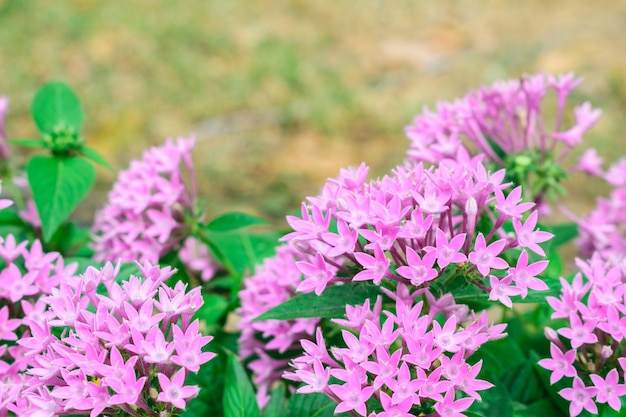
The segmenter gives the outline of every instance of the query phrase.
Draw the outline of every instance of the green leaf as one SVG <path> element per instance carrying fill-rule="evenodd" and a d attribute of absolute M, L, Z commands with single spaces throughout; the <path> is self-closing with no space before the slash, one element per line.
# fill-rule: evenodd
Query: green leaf
<path fill-rule="evenodd" d="M 484 379 L 494 384 L 494 387 L 480 392 L 483 401 L 475 401 L 471 406 L 469 410 L 485 416 L 512 417 L 513 415 L 513 402 L 506 389 L 498 378 L 492 375 L 484 374 L 481 369 L 481 379 Z"/>
<path fill-rule="evenodd" d="M 214 294 L 205 294 L 203 297 L 204 302 L 201 308 L 195 313 L 195 317 L 199 319 L 204 326 L 211 326 L 217 323 L 228 308 L 228 302 L 221 296 Z"/>
<path fill-rule="evenodd" d="M 13 140 L 9 140 L 9 144 L 10 143 L 20 146 L 29 147 L 34 147 L 45 148 L 46 146 L 45 142 L 41 139 L 15 139 Z"/>
<path fill-rule="evenodd" d="M 268 223 L 264 219 L 244 213 L 236 212 L 228 213 L 216 218 L 205 226 L 207 230 L 215 232 L 222 232 L 231 231 L 254 225 L 264 225 Z"/>
<path fill-rule="evenodd" d="M 27 165 L 27 173 L 35 204 L 42 223 L 43 237 L 45 241 L 49 241 L 57 229 L 68 217 L 87 194 L 95 182 L 95 171 L 93 166 L 85 160 L 77 158 L 65 158 L 41 156 L 34 156 Z"/>
<path fill-rule="evenodd" d="M 318 393 L 312 393 L 308 394 L 294 394 L 288 404 L 286 417 L 322 417 L 347 416 L 346 412 L 334 415 L 334 411 L 338 404 L 324 394 Z"/>
<path fill-rule="evenodd" d="M 64 125 L 72 127 L 78 132 L 82 127 L 84 117 L 80 102 L 75 93 L 64 83 L 56 81 L 46 84 L 36 94 L 31 107 L 31 112 L 38 130 L 43 133 L 48 133 L 52 132 L 54 128 L 60 125 Z"/>
<path fill-rule="evenodd" d="M 112 171 L 113 169 L 106 159 L 99 153 L 93 149 L 86 146 L 81 147 L 81 152 L 84 156 L 107 169 Z"/>
<path fill-rule="evenodd" d="M 198 396 L 193 399 L 188 403 L 186 408 L 180 415 L 180 417 L 196 417 L 201 416 L 224 417 L 222 399 L 224 388 L 224 382 L 226 362 L 225 355 L 220 354 L 212 360 L 202 365 L 197 373 L 190 373 L 188 377 L 187 384 L 199 386 L 200 390 Z"/>
<path fill-rule="evenodd" d="M 210 245 L 209 247 L 220 263 L 234 276 L 239 276 L 246 271 L 252 271 L 255 265 L 267 256 L 271 256 L 274 252 L 274 249 L 278 242 L 278 235 L 274 233 L 257 233 L 253 234 L 238 230 L 230 232 L 215 232 L 207 233 L 202 236 L 202 240 Z"/>
<path fill-rule="evenodd" d="M 266 312 L 252 321 L 277 320 L 290 320 L 298 318 L 332 318 L 343 317 L 345 313 L 346 305 L 354 305 L 363 304 L 366 299 L 374 300 L 380 293 L 380 287 L 372 284 L 350 282 L 343 285 L 337 285 L 326 288 L 324 292 L 318 296 L 314 293 L 299 294 L 287 301 Z"/>
<path fill-rule="evenodd" d="M 286 408 L 287 404 L 285 396 L 286 391 L 284 384 L 281 383 L 275 387 L 271 394 L 270 399 L 263 412 L 263 417 L 286 417 L 287 410 Z"/>
<path fill-rule="evenodd" d="M 562 246 L 566 244 L 575 238 L 579 235 L 578 225 L 574 223 L 563 223 L 565 224 L 547 225 L 540 225 L 541 229 L 549 232 L 555 235 L 550 241 L 551 246 L 555 248 Z"/>
<path fill-rule="evenodd" d="M 228 354 L 223 401 L 224 413 L 225 417 L 260 417 L 260 411 L 257 403 L 252 385 L 245 371 L 238 358 L 232 354 Z"/>

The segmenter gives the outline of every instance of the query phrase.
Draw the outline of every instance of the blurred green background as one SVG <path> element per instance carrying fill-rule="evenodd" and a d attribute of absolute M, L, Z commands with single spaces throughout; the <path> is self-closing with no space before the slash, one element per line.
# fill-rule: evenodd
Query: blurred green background
<path fill-rule="evenodd" d="M 584 1 L 433 1 L 207 0 L 64 1 L 0 0 L 0 94 L 12 99 L 6 128 L 12 138 L 34 137 L 35 131 L 27 109 L 35 91 L 46 81 L 60 78 L 72 86 L 81 97 L 87 116 L 85 135 L 89 144 L 107 156 L 116 169 L 122 169 L 146 147 L 162 143 L 166 137 L 196 134 L 199 141 L 195 155 L 203 194 L 210 217 L 231 210 L 245 210 L 277 220 L 297 206 L 304 196 L 317 193 L 326 178 L 335 176 L 340 168 L 366 161 L 379 176 L 401 161 L 408 145 L 402 129 L 424 105 L 433 106 L 438 99 L 450 100 L 483 83 L 541 70 L 558 73 L 575 71 L 586 79 L 574 97 L 579 103 L 587 99 L 604 110 L 604 116 L 586 138 L 610 162 L 626 152 L 626 3 L 612 0 Z M 101 169 L 94 196 L 82 206 L 81 214 L 89 216 L 102 204 L 115 176 Z M 597 184 L 577 180 L 572 192 L 575 211 L 584 212 L 593 204 Z"/>

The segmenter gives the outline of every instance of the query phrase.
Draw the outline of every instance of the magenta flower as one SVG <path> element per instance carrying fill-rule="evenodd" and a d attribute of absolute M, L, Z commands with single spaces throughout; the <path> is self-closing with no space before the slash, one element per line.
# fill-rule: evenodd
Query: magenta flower
<path fill-rule="evenodd" d="M 588 321 L 583 324 L 583 323 L 577 314 L 573 313 L 569 317 L 571 328 L 562 328 L 558 330 L 558 333 L 571 340 L 571 344 L 573 348 L 577 348 L 584 344 L 592 344 L 598 341 L 597 337 L 593 332 L 596 326 L 596 321 Z"/>
<path fill-rule="evenodd" d="M 374 257 L 365 253 L 354 253 L 357 260 L 365 269 L 354 276 L 352 280 L 357 281 L 371 280 L 375 284 L 380 284 L 383 278 L 387 275 L 390 261 L 385 255 L 381 247 L 377 243 L 374 247 Z"/>
<path fill-rule="evenodd" d="M 590 377 L 597 390 L 596 401 L 599 403 L 608 403 L 610 407 L 617 411 L 621 410 L 621 404 L 620 397 L 626 394 L 626 385 L 618 383 L 619 376 L 617 369 L 611 369 L 605 379 L 595 374 L 591 374 Z"/>
<path fill-rule="evenodd" d="M 513 219 L 513 224 L 515 232 L 517 236 L 518 242 L 521 247 L 526 248 L 541 256 L 545 256 L 545 251 L 537 244 L 545 242 L 553 237 L 554 235 L 548 232 L 537 230 L 535 230 L 538 218 L 538 214 L 536 211 L 531 214 L 523 225 L 518 219 Z"/>
<path fill-rule="evenodd" d="M 502 239 L 494 242 L 487 246 L 483 233 L 479 233 L 475 241 L 474 251 L 469 254 L 469 261 L 474 264 L 482 275 L 485 276 L 489 275 L 491 268 L 501 270 L 509 267 L 508 263 L 502 259 L 497 257 L 503 250 L 506 244 L 506 240 Z"/>
<path fill-rule="evenodd" d="M 158 395 L 157 400 L 171 404 L 177 408 L 182 410 L 186 407 L 187 399 L 195 397 L 198 393 L 198 387 L 194 386 L 184 386 L 185 378 L 185 369 L 180 369 L 171 379 L 161 373 L 158 374 L 158 380 L 162 391 Z"/>
<path fill-rule="evenodd" d="M 144 152 L 142 159 L 133 161 L 127 170 L 121 172 L 109 195 L 109 202 L 97 214 L 93 225 L 95 259 L 101 261 L 130 261 L 134 260 L 156 262 L 168 252 L 180 249 L 184 241 L 186 246 L 182 253 L 182 260 L 192 271 L 208 266 L 203 272 L 202 279 L 206 282 L 210 277 L 211 271 L 216 272 L 215 262 L 210 256 L 208 251 L 199 249 L 193 252 L 194 241 L 185 242 L 191 232 L 190 226 L 185 224 L 185 217 L 196 218 L 200 215 L 196 211 L 197 189 L 194 166 L 190 155 L 195 144 L 195 137 L 167 141 L 161 147 L 153 147 Z"/>
<path fill-rule="evenodd" d="M 478 392 L 491 387 L 489 382 L 477 379 L 482 362 L 470 366 L 466 360 L 482 344 L 502 336 L 503 327 L 488 326 L 485 312 L 479 316 L 466 314 L 462 315 L 444 314 L 446 321 L 443 327 L 423 310 L 425 303 L 415 300 L 416 295 L 405 295 L 403 289 L 390 294 L 396 301 L 395 312 L 388 311 L 383 324 L 377 315 L 362 322 L 360 317 L 350 312 L 355 321 L 351 321 L 346 308 L 346 319 L 340 322 L 355 332 L 341 330 L 341 345 L 335 346 L 328 352 L 321 328 L 317 327 L 317 342 L 302 340 L 303 353 L 291 361 L 292 371 L 285 373 L 285 379 L 305 383 L 299 392 L 322 392 L 337 402 L 336 412 L 352 411 L 362 416 L 368 415 L 370 403 L 377 403 L 382 411 L 374 415 L 383 416 L 409 415 L 412 406 L 433 407 L 435 411 L 456 415 L 481 398 Z M 479 341 L 472 351 L 464 349 L 463 344 L 469 336 Z M 457 390 L 469 396 L 461 400 L 453 401 Z M 329 376 L 335 377 L 337 383 L 328 385 Z M 379 338 L 383 341 L 373 346 Z M 364 304 L 359 311 L 363 314 Z M 375 305 L 381 305 L 379 299 Z"/>
<path fill-rule="evenodd" d="M 570 406 L 569 408 L 570 416 L 575 417 L 584 409 L 594 414 L 597 414 L 598 410 L 593 398 L 597 394 L 597 389 L 593 387 L 587 387 L 580 378 L 576 377 L 575 376 L 572 388 L 568 388 L 562 389 L 559 393 L 562 397 L 570 401 Z"/>
<path fill-rule="evenodd" d="M 366 416 L 367 412 L 365 403 L 371 396 L 374 390 L 374 387 L 368 387 L 362 388 L 361 383 L 357 375 L 353 374 L 351 378 L 347 381 L 345 385 L 330 385 L 329 387 L 332 392 L 341 400 L 335 409 L 335 413 L 339 413 L 354 410 L 361 416 Z"/>
<path fill-rule="evenodd" d="M 411 124 L 405 127 L 405 132 L 410 141 L 410 147 L 407 153 L 407 161 L 434 164 L 451 160 L 465 164 L 477 155 L 490 170 L 495 171 L 500 168 L 507 168 L 507 174 L 516 181 L 517 185 L 528 185 L 526 199 L 542 204 L 544 196 L 560 188 L 560 184 L 567 171 L 559 169 L 559 164 L 575 145 L 581 142 L 585 134 L 597 121 L 601 114 L 600 110 L 591 108 L 590 104 L 586 103 L 574 108 L 574 117 L 565 118 L 567 98 L 581 80 L 570 73 L 556 77 L 542 74 L 531 75 L 526 74 L 519 79 L 497 82 L 470 92 L 464 97 L 453 102 L 439 102 L 435 110 L 426 109 L 414 118 Z M 520 190 L 512 190 L 510 197 L 498 196 L 496 210 L 511 217 L 519 217 L 522 212 L 530 208 L 531 202 L 526 202 L 517 206 Z M 553 123 L 543 117 L 547 98 L 556 94 L 556 118 Z M 597 163 L 589 158 L 586 169 L 595 170 Z M 563 126 L 563 120 L 574 119 L 574 123 L 568 127 Z M 530 173 L 538 171 L 547 174 L 538 178 Z"/>
<path fill-rule="evenodd" d="M 550 383 L 553 384 L 560 380 L 564 376 L 573 377 L 577 375 L 576 369 L 574 368 L 573 364 L 576 357 L 576 352 L 575 348 L 564 353 L 555 344 L 551 343 L 550 346 L 550 350 L 552 358 L 548 359 L 543 359 L 539 361 L 539 365 L 546 369 L 553 371 L 550 378 Z"/>
<path fill-rule="evenodd" d="M 142 276 L 133 276 L 121 284 L 115 279 L 120 267 L 108 264 L 100 270 L 90 267 L 81 277 L 71 276 L 61 280 L 61 289 L 43 298 L 56 316 L 40 325 L 34 320 L 29 325 L 33 337 L 17 341 L 31 360 L 26 373 L 33 376 L 29 381 L 30 391 L 23 406 L 31 410 L 53 409 L 49 396 L 54 399 L 55 414 L 77 414 L 85 412 L 111 414 L 139 409 L 152 413 L 163 411 L 172 414 L 184 409 L 190 398 L 197 394 L 197 387 L 185 385 L 186 370 L 198 371 L 200 366 L 213 358 L 215 354 L 201 350 L 212 338 L 200 335 L 198 321 L 190 321 L 202 304 L 199 287 L 187 292 L 186 285 L 179 281 L 173 288 L 164 283 L 175 271 L 168 267 L 162 268 L 146 263 L 137 265 Z M 165 305 L 163 301 L 155 303 L 153 298 L 157 293 L 177 302 L 177 308 L 160 311 Z M 60 338 L 47 325 L 67 327 Z M 157 383 L 157 379 L 162 391 L 158 393 L 151 393 Z M 106 292 L 102 295 L 95 293 L 98 286 Z M 156 410 L 151 408 L 156 402 Z"/>
<path fill-rule="evenodd" d="M 438 274 L 437 270 L 433 268 L 437 255 L 436 251 L 427 252 L 421 259 L 419 256 L 415 251 L 415 250 L 409 247 L 406 254 L 408 266 L 402 266 L 397 269 L 398 274 L 410 280 L 413 285 L 418 286 L 426 282 L 433 280 Z"/>

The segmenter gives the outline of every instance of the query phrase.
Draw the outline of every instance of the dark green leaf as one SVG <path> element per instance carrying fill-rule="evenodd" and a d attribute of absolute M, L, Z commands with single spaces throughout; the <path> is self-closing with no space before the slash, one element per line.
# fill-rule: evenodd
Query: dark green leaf
<path fill-rule="evenodd" d="M 205 294 L 203 297 L 204 302 L 201 308 L 196 312 L 195 317 L 199 319 L 204 326 L 211 326 L 217 323 L 228 308 L 228 302 L 221 296 L 214 294 Z"/>
<path fill-rule="evenodd" d="M 268 223 L 265 220 L 245 213 L 235 212 L 231 212 L 223 215 L 213 220 L 206 225 L 206 229 L 215 232 L 223 232 L 235 230 L 254 225 L 264 225 Z"/>
<path fill-rule="evenodd" d="M 554 234 L 554 237 L 550 241 L 553 248 L 559 247 L 569 242 L 578 236 L 579 232 L 577 224 L 573 223 L 563 223 L 565 224 L 547 225 L 540 225 L 540 229 L 550 232 Z"/>
<path fill-rule="evenodd" d="M 246 271 L 252 271 L 255 265 L 268 256 L 273 255 L 275 246 L 278 242 L 278 235 L 271 233 L 249 233 L 238 230 L 231 232 L 214 232 L 208 233 L 203 237 L 209 242 L 209 247 L 216 257 L 219 262 L 234 276 L 239 276 Z"/>
<path fill-rule="evenodd" d="M 111 166 L 106 159 L 99 153 L 93 149 L 86 146 L 81 147 L 81 152 L 84 156 L 109 170 L 113 170 Z"/>
<path fill-rule="evenodd" d="M 287 404 L 285 396 L 286 392 L 284 384 L 281 383 L 275 387 L 271 394 L 270 399 L 263 412 L 263 417 L 286 417 L 287 410 L 286 408 Z"/>
<path fill-rule="evenodd" d="M 542 358 L 534 351 L 531 350 L 529 356 L 531 362 L 534 365 L 540 380 L 543 385 L 544 389 L 549 395 L 551 399 L 557 406 L 556 410 L 560 409 L 563 414 L 569 415 L 569 403 L 557 393 L 562 389 L 568 387 L 571 388 L 571 378 L 564 378 L 554 384 L 550 384 L 550 378 L 551 372 L 541 367 L 538 363 Z"/>
<path fill-rule="evenodd" d="M 87 194 L 95 182 L 95 171 L 93 166 L 85 160 L 78 158 L 64 158 L 41 156 L 34 156 L 29 162 L 27 168 L 28 179 L 38 213 L 42 223 L 43 239 L 48 242 L 54 233 L 73 211 Z"/>
<path fill-rule="evenodd" d="M 197 416 L 224 417 L 222 399 L 224 388 L 224 382 L 226 362 L 225 355 L 220 354 L 212 360 L 201 366 L 198 373 L 190 373 L 186 382 L 187 384 L 200 386 L 200 394 L 188 403 L 186 409 L 179 415 L 182 417 L 199 417 Z"/>
<path fill-rule="evenodd" d="M 525 404 L 531 403 L 542 399 L 548 394 L 544 391 L 540 380 L 535 372 L 533 364 L 527 360 L 517 366 L 509 366 L 505 373 L 500 379 L 505 386 L 512 400 Z"/>
<path fill-rule="evenodd" d="M 39 139 L 16 139 L 14 140 L 9 140 L 10 143 L 20 146 L 29 147 L 34 147 L 45 148 L 46 146 L 45 142 L 43 140 Z"/>
<path fill-rule="evenodd" d="M 287 408 L 287 417 L 321 417 L 348 416 L 344 413 L 334 415 L 334 411 L 338 404 L 324 394 L 318 393 L 312 393 L 310 394 L 296 394 L 292 396 Z"/>
<path fill-rule="evenodd" d="M 484 379 L 494 384 L 494 387 L 480 392 L 482 398 L 482 402 L 475 401 L 470 408 L 470 411 L 486 416 L 509 417 L 513 417 L 513 402 L 506 389 L 498 378 L 488 373 L 483 373 L 482 370 L 480 374 L 483 380 Z"/>
<path fill-rule="evenodd" d="M 223 401 L 224 413 L 225 417 L 260 417 L 260 411 L 257 403 L 252 385 L 244 369 L 239 360 L 233 354 L 228 354 Z"/>
<path fill-rule="evenodd" d="M 44 133 L 48 133 L 52 132 L 54 128 L 60 125 L 64 125 L 72 127 L 78 132 L 82 128 L 83 120 L 83 114 L 79 99 L 73 91 L 65 84 L 61 82 L 50 82 L 42 87 L 37 93 L 30 109 L 36 125 L 40 132 Z"/>
<path fill-rule="evenodd" d="M 252 321 L 261 321 L 274 319 L 279 320 L 290 320 L 298 318 L 334 318 L 343 317 L 345 313 L 346 305 L 354 305 L 363 304 L 366 299 L 374 300 L 380 293 L 380 287 L 372 284 L 358 283 L 351 282 L 343 285 L 337 285 L 326 288 L 324 292 L 319 296 L 314 293 L 299 294 L 287 301 L 266 312 Z"/>

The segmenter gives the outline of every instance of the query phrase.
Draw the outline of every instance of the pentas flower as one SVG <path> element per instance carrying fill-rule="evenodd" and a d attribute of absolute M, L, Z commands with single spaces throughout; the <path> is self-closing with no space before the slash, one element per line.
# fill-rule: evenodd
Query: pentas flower
<path fill-rule="evenodd" d="M 490 167 L 507 167 L 507 176 L 519 185 L 532 182 L 532 186 L 524 191 L 539 204 L 546 192 L 561 191 L 559 183 L 566 175 L 566 171 L 558 165 L 574 146 L 581 142 L 585 134 L 599 119 L 602 111 L 592 108 L 588 101 L 574 109 L 574 124 L 567 127 L 564 123 L 567 98 L 582 80 L 571 73 L 555 77 L 546 74 L 524 75 L 519 79 L 499 82 L 470 92 L 464 97 L 451 103 L 439 102 L 435 111 L 425 109 L 404 129 L 411 143 L 408 153 L 408 161 L 421 161 L 434 164 L 447 159 L 466 161 L 473 155 L 484 155 Z M 547 120 L 543 113 L 548 96 L 556 96 L 556 116 L 554 121 Z M 585 170 L 596 170 L 592 155 L 587 155 Z"/>
<path fill-rule="evenodd" d="M 345 320 L 332 320 L 350 330 L 342 330 L 340 344 L 328 350 L 321 330 L 318 326 L 316 342 L 303 341 L 304 352 L 291 362 L 292 370 L 284 374 L 286 379 L 302 383 L 299 392 L 321 392 L 338 402 L 334 412 L 350 412 L 355 415 L 374 417 L 418 415 L 436 413 L 443 416 L 459 416 L 481 397 L 478 392 L 492 387 L 491 383 L 477 378 L 483 362 L 472 363 L 467 360 L 483 343 L 506 336 L 503 332 L 505 325 L 489 325 L 486 313 L 476 314 L 461 313 L 449 295 L 447 313 L 438 310 L 435 303 L 428 308 L 423 301 L 417 301 L 425 289 L 409 294 L 407 288 L 400 284 L 396 293 L 388 293 L 395 301 L 395 309 L 380 316 L 382 297 L 378 298 L 374 306 L 370 308 L 369 299 L 364 305 L 347 307 Z M 443 325 L 428 314 L 440 314 Z M 361 313 L 354 315 L 355 308 Z M 470 338 L 475 342 L 466 343 Z"/>
<path fill-rule="evenodd" d="M 177 414 L 198 391 L 197 387 L 184 384 L 188 375 L 213 358 L 215 354 L 202 350 L 212 338 L 199 333 L 199 322 L 191 319 L 203 303 L 199 286 L 187 292 L 186 285 L 179 281 L 173 288 L 164 282 L 176 271 L 168 267 L 160 268 L 146 262 L 137 265 L 140 275 L 133 275 L 126 281 L 119 281 L 119 267 L 108 263 L 101 269 L 90 267 L 81 276 L 67 276 L 43 299 L 51 314 L 42 321 L 29 323 L 31 337 L 25 337 L 17 342 L 29 360 L 25 374 L 28 378 L 28 388 L 22 391 L 21 398 L 8 406 L 10 411 L 23 416 L 63 415 L 72 414 L 150 416 L 167 416 Z"/>
<path fill-rule="evenodd" d="M 314 339 L 315 327 L 320 320 L 306 318 L 287 321 L 272 320 L 262 321 L 253 321 L 256 317 L 293 297 L 303 281 L 301 269 L 307 269 L 306 264 L 314 268 L 315 258 L 302 253 L 290 243 L 277 248 L 275 256 L 266 259 L 263 264 L 259 265 L 253 275 L 244 279 L 244 288 L 239 294 L 241 306 L 237 311 L 241 318 L 238 326 L 242 330 L 239 342 L 241 358 L 250 360 L 248 366 L 254 374 L 253 381 L 258 388 L 257 397 L 260 405 L 264 407 L 269 399 L 268 393 L 272 384 L 279 379 L 288 367 L 290 358 L 287 353 L 299 348 L 301 343 Z"/>
<path fill-rule="evenodd" d="M 624 226 L 626 222 L 626 179 L 626 159 L 622 159 L 611 166 L 602 176 L 613 188 L 608 198 L 599 198 L 595 209 L 585 217 L 577 220 L 580 234 L 577 243 L 583 256 L 591 256 L 595 251 L 600 252 L 606 256 L 621 260 L 626 252 L 626 235 Z"/>
<path fill-rule="evenodd" d="M 18 242 L 13 235 L 7 235 L 4 239 L 0 239 L 0 257 L 5 265 L 0 272 L 0 414 L 5 415 L 9 406 L 19 401 L 21 391 L 29 387 L 33 376 L 22 373 L 29 367 L 38 364 L 34 359 L 26 354 L 27 349 L 14 342 L 21 340 L 30 339 L 40 344 L 46 340 L 47 334 L 43 329 L 46 321 L 52 318 L 52 313 L 48 311 L 42 297 L 52 293 L 62 280 L 73 278 L 77 268 L 76 263 L 66 265 L 59 253 L 54 252 L 44 253 L 40 242 L 36 241 L 30 245 L 26 242 Z"/>
<path fill-rule="evenodd" d="M 522 202 L 520 189 L 513 190 L 507 199 L 501 193 L 511 185 L 503 182 L 504 171 L 489 173 L 477 158 L 463 164 L 453 161 L 444 161 L 437 167 L 424 168 L 422 164 L 408 165 L 396 168 L 391 176 L 365 183 L 367 168 L 364 164 L 357 169 L 360 185 L 351 177 L 328 180 L 320 197 L 309 198 L 309 204 L 303 204 L 300 216 L 288 216 L 287 221 L 294 230 L 281 239 L 290 243 L 309 259 L 296 262 L 297 269 L 305 278 L 296 285 L 296 291 L 321 294 L 327 286 L 349 281 L 364 281 L 392 289 L 398 284 L 409 284 L 418 289 L 429 288 L 443 280 L 459 279 L 510 308 L 512 295 L 526 297 L 529 289 L 546 291 L 547 287 L 537 276 L 548 266 L 546 261 L 529 263 L 529 250 L 540 256 L 546 255 L 540 245 L 552 237 L 550 233 L 537 229 L 538 212 L 531 209 L 534 204 Z M 506 226 L 515 233 L 506 233 Z"/>
<path fill-rule="evenodd" d="M 144 152 L 142 159 L 132 161 L 129 168 L 119 174 L 118 179 L 108 197 L 108 204 L 97 213 L 93 226 L 95 259 L 101 261 L 129 261 L 136 260 L 156 263 L 162 256 L 175 249 L 179 249 L 184 240 L 190 236 L 191 229 L 186 220 L 196 218 L 197 189 L 194 167 L 191 155 L 195 142 L 195 137 L 167 141 L 164 145 L 151 148 Z M 214 263 L 207 252 L 202 252 L 195 241 L 185 241 L 183 256 L 191 270 L 211 266 L 203 272 L 203 280 L 207 281 L 211 270 L 215 270 Z"/>
<path fill-rule="evenodd" d="M 567 318 L 567 325 L 556 330 L 547 328 L 546 335 L 551 342 L 550 351 L 551 357 L 539 361 L 539 365 L 551 371 L 550 382 L 554 384 L 564 378 L 567 382 L 567 387 L 560 390 L 560 395 L 570 402 L 570 416 L 577 416 L 584 409 L 592 413 L 597 413 L 597 404 L 605 403 L 618 412 L 621 408 L 620 397 L 626 395 L 626 380 L 623 380 L 623 372 L 618 372 L 616 368 L 618 364 L 626 364 L 625 350 L 626 340 L 626 268 L 624 264 L 596 253 L 587 261 L 577 259 L 576 264 L 580 270 L 570 284 L 562 278 L 563 289 L 560 297 L 547 297 L 547 301 L 554 310 L 552 318 Z"/>

